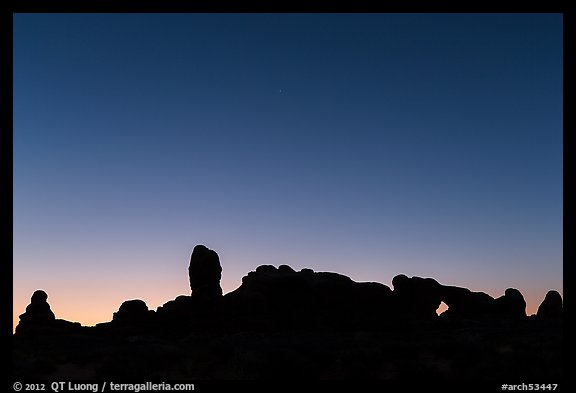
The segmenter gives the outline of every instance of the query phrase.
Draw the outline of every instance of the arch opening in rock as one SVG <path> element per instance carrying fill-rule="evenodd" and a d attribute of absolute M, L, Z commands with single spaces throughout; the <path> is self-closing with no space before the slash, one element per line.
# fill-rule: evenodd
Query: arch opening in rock
<path fill-rule="evenodd" d="M 438 316 L 440 315 L 449 309 L 448 305 L 445 303 L 443 302 L 442 301 L 436 311 L 436 313 Z"/>

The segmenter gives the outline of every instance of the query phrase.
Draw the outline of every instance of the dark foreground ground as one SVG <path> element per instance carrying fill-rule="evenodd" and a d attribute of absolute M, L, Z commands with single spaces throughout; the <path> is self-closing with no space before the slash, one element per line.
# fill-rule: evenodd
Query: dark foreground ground
<path fill-rule="evenodd" d="M 396 380 L 420 378 L 482 380 L 487 381 L 513 381 L 560 382 L 563 376 L 561 330 L 534 326 L 493 328 L 477 327 L 446 328 L 441 326 L 429 326 L 424 330 L 413 327 L 391 331 L 317 332 L 292 331 L 260 332 L 195 332 L 178 339 L 156 336 L 91 334 L 81 333 L 30 339 L 15 338 L 14 365 L 16 378 L 56 380 L 85 379 L 108 380 L 149 378 L 156 380 L 193 379 L 239 380 L 299 378 L 309 380 L 359 379 Z"/>

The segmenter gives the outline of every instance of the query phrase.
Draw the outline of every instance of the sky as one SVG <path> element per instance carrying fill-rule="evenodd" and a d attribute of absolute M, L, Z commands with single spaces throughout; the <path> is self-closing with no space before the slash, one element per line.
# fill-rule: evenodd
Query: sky
<path fill-rule="evenodd" d="M 436 278 L 442 284 L 462 286 L 498 297 L 510 286 L 521 290 L 532 315 L 550 288 L 562 292 L 563 233 L 562 228 L 562 14 L 14 14 L 13 322 L 15 326 L 36 288 L 45 290 L 56 317 L 91 325 L 109 320 L 124 300 L 143 299 L 151 309 L 190 291 L 187 272 L 191 250 L 198 243 L 218 251 L 223 268 L 222 286 L 225 294 L 240 286 L 242 277 L 262 263 L 337 272 L 359 281 L 376 281 L 389 285 L 396 274 Z"/>

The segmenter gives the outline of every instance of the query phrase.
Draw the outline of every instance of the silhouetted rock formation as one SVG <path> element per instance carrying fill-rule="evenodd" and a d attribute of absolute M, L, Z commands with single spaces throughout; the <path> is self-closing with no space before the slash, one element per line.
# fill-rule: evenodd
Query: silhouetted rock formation
<path fill-rule="evenodd" d="M 50 306 L 47 302 L 48 295 L 42 290 L 36 290 L 31 297 L 31 303 L 26 308 L 26 312 L 19 316 L 20 321 L 15 332 L 24 333 L 31 330 L 31 329 L 44 327 L 52 325 L 56 319 L 54 314 L 51 310 Z"/>
<path fill-rule="evenodd" d="M 56 319 L 47 301 L 48 296 L 46 292 L 42 290 L 36 290 L 31 297 L 31 302 L 27 307 L 25 313 L 19 316 L 20 321 L 16 328 L 16 333 L 26 335 L 53 333 L 57 332 L 61 333 L 65 333 L 72 329 L 79 329 L 81 325 L 77 323 Z"/>
<path fill-rule="evenodd" d="M 546 295 L 545 298 L 538 308 L 536 316 L 539 320 L 548 321 L 556 321 L 561 319 L 563 314 L 563 303 L 561 295 L 555 290 L 549 290 Z"/>
<path fill-rule="evenodd" d="M 282 273 L 295 273 L 295 270 L 290 267 L 291 266 L 285 265 L 281 265 L 278 267 L 278 271 Z"/>
<path fill-rule="evenodd" d="M 517 289 L 511 288 L 505 289 L 505 294 L 499 298 L 495 299 L 495 310 L 498 315 L 503 318 L 518 319 L 522 319 L 526 318 L 526 303 L 524 299 L 522 294 Z"/>
<path fill-rule="evenodd" d="M 262 265 L 260 266 L 259 266 L 255 269 L 256 273 L 274 273 L 278 270 L 277 269 L 275 266 L 271 265 Z M 243 281 L 244 283 L 244 279 L 243 277 Z"/>
<path fill-rule="evenodd" d="M 191 256 L 189 268 L 189 279 L 192 292 L 192 297 L 200 301 L 207 301 L 222 297 L 222 290 L 220 284 L 222 269 L 218 255 L 215 251 L 209 249 L 202 245 L 196 245 Z"/>
<path fill-rule="evenodd" d="M 345 276 L 329 272 L 316 273 L 307 268 L 297 272 L 287 265 L 281 265 L 277 270 L 274 266 L 264 265 L 242 278 L 242 286 L 224 297 L 225 304 L 236 324 L 246 323 L 251 324 L 252 328 L 297 328 L 301 329 L 328 328 L 345 328 L 354 325 L 370 326 L 372 322 L 386 318 L 385 312 L 382 308 L 389 300 L 391 290 L 381 283 L 357 283 Z"/>
<path fill-rule="evenodd" d="M 394 277 L 392 281 L 394 289 L 393 293 L 395 302 L 394 309 L 403 316 L 418 319 L 432 319 L 437 316 L 436 311 L 442 301 L 442 287 L 435 279 L 415 277 L 409 278 L 402 274 Z"/>
<path fill-rule="evenodd" d="M 171 300 L 158 307 L 155 314 L 156 322 L 162 326 L 162 330 L 161 334 L 178 335 L 183 335 L 190 331 L 192 322 L 203 317 L 203 315 L 199 315 L 198 304 L 191 296 L 180 295 L 173 300 Z M 211 306 L 210 301 L 208 305 Z"/>
<path fill-rule="evenodd" d="M 399 275 L 393 278 L 393 284 L 394 288 L 392 309 L 401 317 L 420 320 L 433 319 L 437 318 L 436 311 L 442 301 L 448 306 L 448 310 L 442 314 L 442 319 L 463 320 L 521 319 L 526 318 L 525 308 L 526 304 L 522 295 L 517 289 L 510 288 L 506 290 L 504 295 L 496 299 L 482 292 L 473 292 L 466 288 L 440 285 L 435 279 L 416 277 L 409 278 L 404 275 Z"/>
<path fill-rule="evenodd" d="M 483 292 L 473 292 L 466 288 L 443 285 L 431 278 L 411 277 L 401 274 L 392 279 L 393 291 L 386 285 L 374 282 L 356 282 L 344 275 L 305 268 L 297 272 L 289 266 L 261 265 L 244 277 L 239 288 L 223 296 L 220 284 L 222 270 L 217 252 L 198 244 L 192 252 L 189 269 L 191 296 L 180 296 L 151 311 L 143 300 L 124 301 L 111 321 L 88 327 L 54 318 L 44 291 L 36 291 L 16 330 L 14 360 L 16 377 L 31 379 L 117 379 L 149 376 L 160 379 L 270 379 L 274 378 L 331 379 L 412 379 L 435 380 L 458 379 L 502 381 L 506 379 L 559 381 L 562 376 L 562 298 L 557 291 L 549 291 L 534 318 L 526 318 L 524 297 L 517 289 L 509 288 L 497 300 Z M 436 311 L 442 301 L 450 308 L 438 317 Z"/>
<path fill-rule="evenodd" d="M 489 295 L 483 292 L 473 292 L 468 289 L 454 286 L 442 286 L 442 301 L 450 308 L 441 315 L 445 318 L 460 319 L 472 319 L 481 317 L 485 315 L 490 314 L 494 299 Z"/>
<path fill-rule="evenodd" d="M 442 314 L 444 319 L 477 319 L 495 318 L 518 319 L 526 318 L 525 308 L 526 304 L 522 294 L 516 289 L 510 288 L 506 290 L 504 295 L 496 299 L 482 292 L 473 292 L 466 288 L 440 285 L 435 279 L 416 277 L 409 278 L 404 275 L 399 275 L 393 278 L 394 289 L 393 293 L 395 301 L 394 308 L 402 316 L 417 319 L 433 319 L 437 317 L 436 311 L 442 301 L 449 307 L 447 311 Z"/>
<path fill-rule="evenodd" d="M 131 300 L 123 302 L 118 311 L 113 314 L 113 322 L 117 324 L 128 325 L 145 323 L 150 321 L 155 311 L 149 310 L 145 302 L 141 300 L 137 299 L 138 300 Z"/>

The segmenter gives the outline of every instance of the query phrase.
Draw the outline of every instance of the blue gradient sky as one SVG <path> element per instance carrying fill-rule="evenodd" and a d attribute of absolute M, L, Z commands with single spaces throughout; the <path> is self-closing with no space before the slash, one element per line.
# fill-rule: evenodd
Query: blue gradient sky
<path fill-rule="evenodd" d="M 188 292 L 187 266 L 193 245 L 203 243 L 219 252 L 223 266 L 223 288 L 226 293 L 240 285 L 241 277 L 262 263 L 344 273 L 358 281 L 378 281 L 390 285 L 395 274 L 420 275 L 500 296 L 508 286 L 522 290 L 532 314 L 548 289 L 562 290 L 562 18 L 560 14 L 82 14 L 15 14 L 14 25 L 14 318 L 23 311 L 34 289 L 45 289 L 57 317 L 89 324 L 109 320 L 124 299 L 141 298 L 152 308 Z"/>

